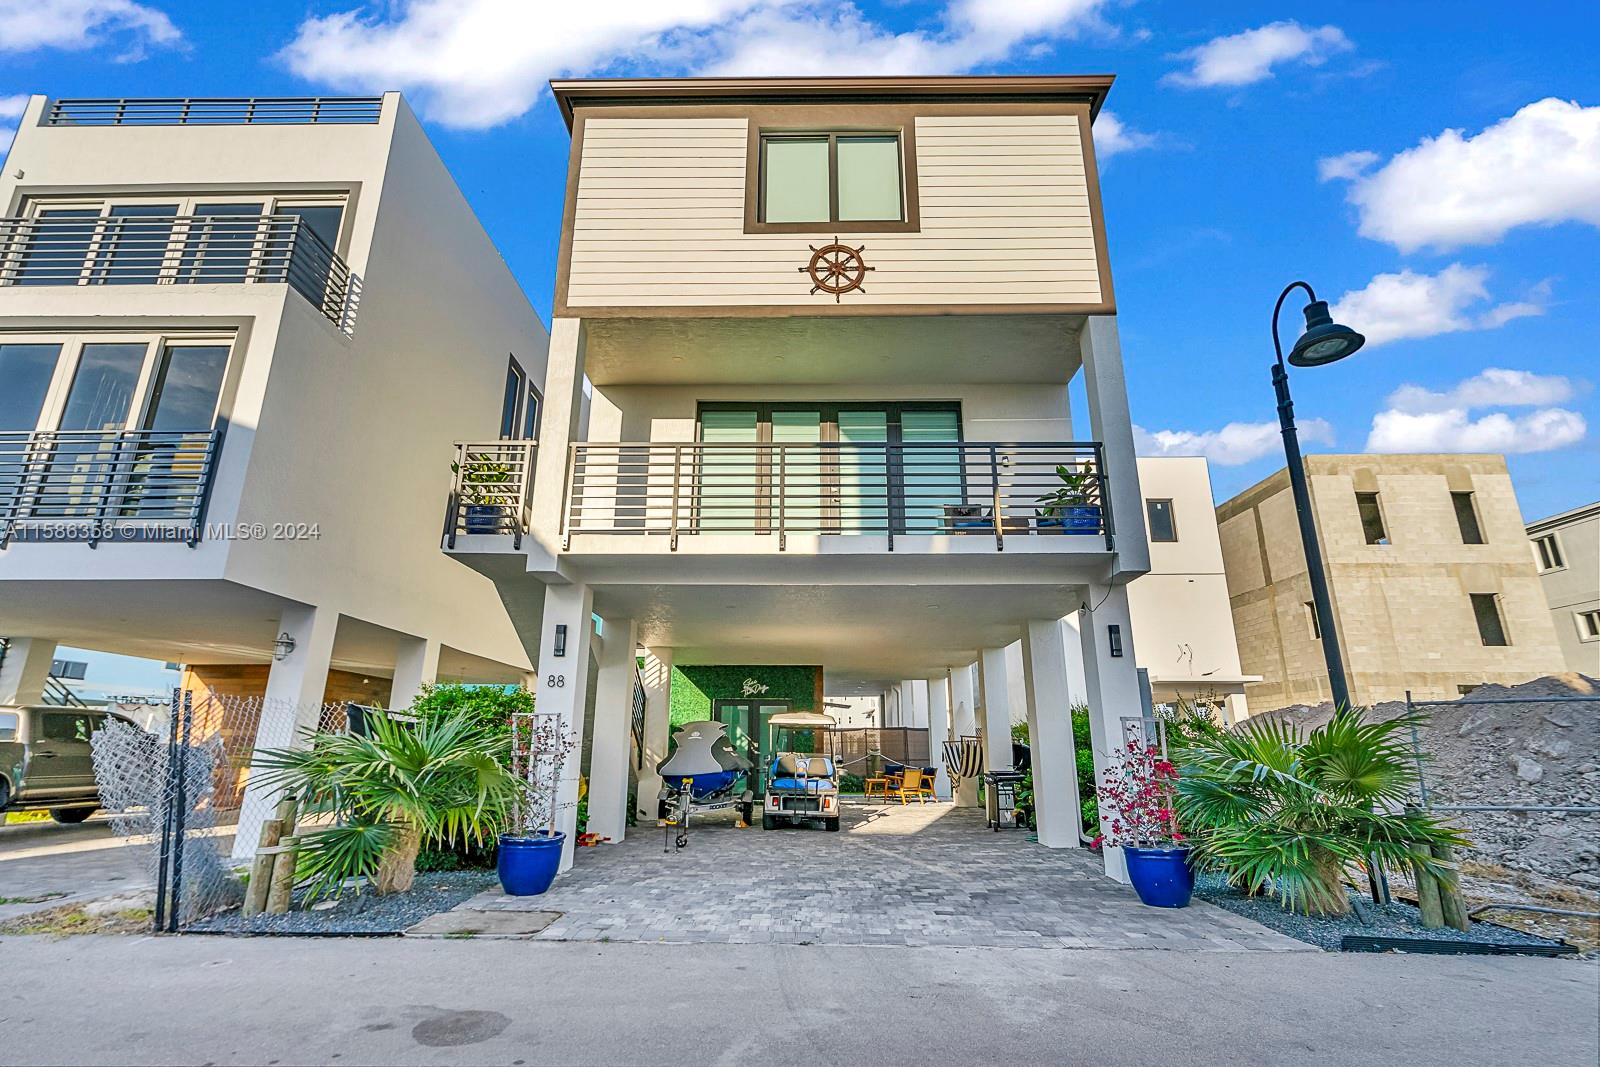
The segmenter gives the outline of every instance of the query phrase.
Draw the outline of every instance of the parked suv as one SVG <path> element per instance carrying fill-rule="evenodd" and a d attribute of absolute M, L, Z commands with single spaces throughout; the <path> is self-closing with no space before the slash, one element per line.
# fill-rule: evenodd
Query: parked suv
<path fill-rule="evenodd" d="M 48 809 L 57 823 L 82 823 L 99 805 L 100 800 L 91 757 L 90 738 L 110 717 L 133 724 L 123 717 L 96 710 L 59 706 L 0 707 L 0 811 Z"/>

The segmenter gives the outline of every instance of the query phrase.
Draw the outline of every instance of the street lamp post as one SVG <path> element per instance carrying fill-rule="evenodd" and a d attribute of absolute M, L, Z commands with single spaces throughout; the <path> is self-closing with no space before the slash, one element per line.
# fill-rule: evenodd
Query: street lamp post
<path fill-rule="evenodd" d="M 1326 302 L 1318 300 L 1312 287 L 1304 281 L 1295 281 L 1285 288 L 1276 302 L 1271 323 L 1276 360 L 1271 371 L 1287 464 L 1320 635 L 1335 708 L 1351 706 L 1350 696 L 1325 572 L 1295 422 L 1286 366 L 1279 336 L 1278 319 L 1285 300 L 1297 288 L 1302 288 L 1310 299 L 1305 308 L 1306 329 L 1291 350 L 1287 363 L 1299 367 L 1312 367 L 1334 362 L 1358 350 L 1364 343 L 1364 336 L 1332 321 Z"/>

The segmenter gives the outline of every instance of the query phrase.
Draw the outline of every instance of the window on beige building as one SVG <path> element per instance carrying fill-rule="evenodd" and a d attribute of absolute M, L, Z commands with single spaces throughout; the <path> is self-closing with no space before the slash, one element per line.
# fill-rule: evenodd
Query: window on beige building
<path fill-rule="evenodd" d="M 855 221 L 899 221 L 903 220 L 901 141 L 896 133 L 864 134 L 819 133 L 795 135 L 763 135 L 761 141 L 762 173 L 760 221 L 768 223 L 817 223 Z"/>
<path fill-rule="evenodd" d="M 1169 499 L 1161 500 L 1152 499 L 1146 501 L 1149 537 L 1152 542 L 1175 542 L 1179 539 L 1176 533 L 1173 501 Z"/>
<path fill-rule="evenodd" d="M 1561 569 L 1565 566 L 1557 535 L 1551 533 L 1538 538 L 1533 542 L 1538 569 L 1541 573 Z"/>
<path fill-rule="evenodd" d="M 1498 595 L 1493 593 L 1473 593 L 1469 595 L 1482 643 L 1486 646 L 1506 646 L 1510 644 L 1506 634 L 1500 608 Z"/>
<path fill-rule="evenodd" d="M 1315 640 L 1320 640 L 1322 636 L 1320 620 L 1313 600 L 1304 603 L 1307 615 L 1311 637 Z"/>
<path fill-rule="evenodd" d="M 1355 495 L 1366 543 L 1370 545 L 1386 545 L 1390 543 L 1379 502 L 1379 494 L 1374 492 L 1357 492 Z"/>
<path fill-rule="evenodd" d="M 1473 492 L 1452 492 L 1451 497 L 1463 544 L 1470 545 L 1485 544 L 1475 507 Z"/>
<path fill-rule="evenodd" d="M 1600 641 L 1600 610 L 1588 610 L 1575 613 L 1581 641 Z"/>

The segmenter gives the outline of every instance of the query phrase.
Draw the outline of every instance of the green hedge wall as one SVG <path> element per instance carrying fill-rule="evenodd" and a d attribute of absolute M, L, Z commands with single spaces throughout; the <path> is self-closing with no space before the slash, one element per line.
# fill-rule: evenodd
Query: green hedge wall
<path fill-rule="evenodd" d="M 795 711 L 817 710 L 815 706 L 821 671 L 821 666 L 766 665 L 704 665 L 674 667 L 672 675 L 670 717 L 674 726 L 687 722 L 710 719 L 712 715 L 712 700 L 741 697 L 744 681 L 752 678 L 768 687 L 763 697 L 789 701 Z"/>

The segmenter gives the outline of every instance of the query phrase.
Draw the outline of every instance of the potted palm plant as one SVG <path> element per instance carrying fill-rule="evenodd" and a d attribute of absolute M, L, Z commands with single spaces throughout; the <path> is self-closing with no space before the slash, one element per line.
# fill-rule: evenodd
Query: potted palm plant
<path fill-rule="evenodd" d="M 298 796 L 301 820 L 318 815 L 331 819 L 328 825 L 302 833 L 297 877 L 307 885 L 307 899 L 338 893 L 354 879 L 371 884 L 380 895 L 410 889 L 420 848 L 491 841 L 504 823 L 518 795 L 517 781 L 504 766 L 503 743 L 465 711 L 407 722 L 376 709 L 368 714 L 366 734 L 314 732 L 304 747 L 257 750 L 251 761 L 252 772 L 262 774 L 268 786 Z"/>
<path fill-rule="evenodd" d="M 562 770 L 577 740 L 557 715 L 531 712 L 512 715 L 511 752 L 513 773 L 519 781 L 519 796 L 511 827 L 499 837 L 498 875 L 506 894 L 518 896 L 537 895 L 547 891 L 557 875 L 566 835 L 556 828 Z"/>
<path fill-rule="evenodd" d="M 1135 739 L 1114 751 L 1098 791 L 1100 804 L 1108 818 L 1108 826 L 1094 844 L 1121 847 L 1130 881 L 1143 904 L 1154 907 L 1179 908 L 1189 905 L 1194 887 L 1193 871 L 1188 862 L 1189 848 L 1178 828 L 1174 807 L 1177 771 L 1156 745 Z"/>
<path fill-rule="evenodd" d="M 469 534 L 494 534 L 501 530 L 503 521 L 515 500 L 505 491 L 515 478 L 511 466 L 505 463 L 491 461 L 480 455 L 469 453 L 464 462 L 452 462 L 451 469 L 458 477 L 459 490 L 464 510 L 465 532 Z"/>
<path fill-rule="evenodd" d="M 1099 533 L 1103 527 L 1103 507 L 1097 502 L 1097 478 L 1093 471 L 1058 464 L 1054 471 L 1063 484 L 1036 498 L 1041 507 L 1037 511 L 1036 524 L 1041 528 L 1057 528 L 1067 533 Z"/>

